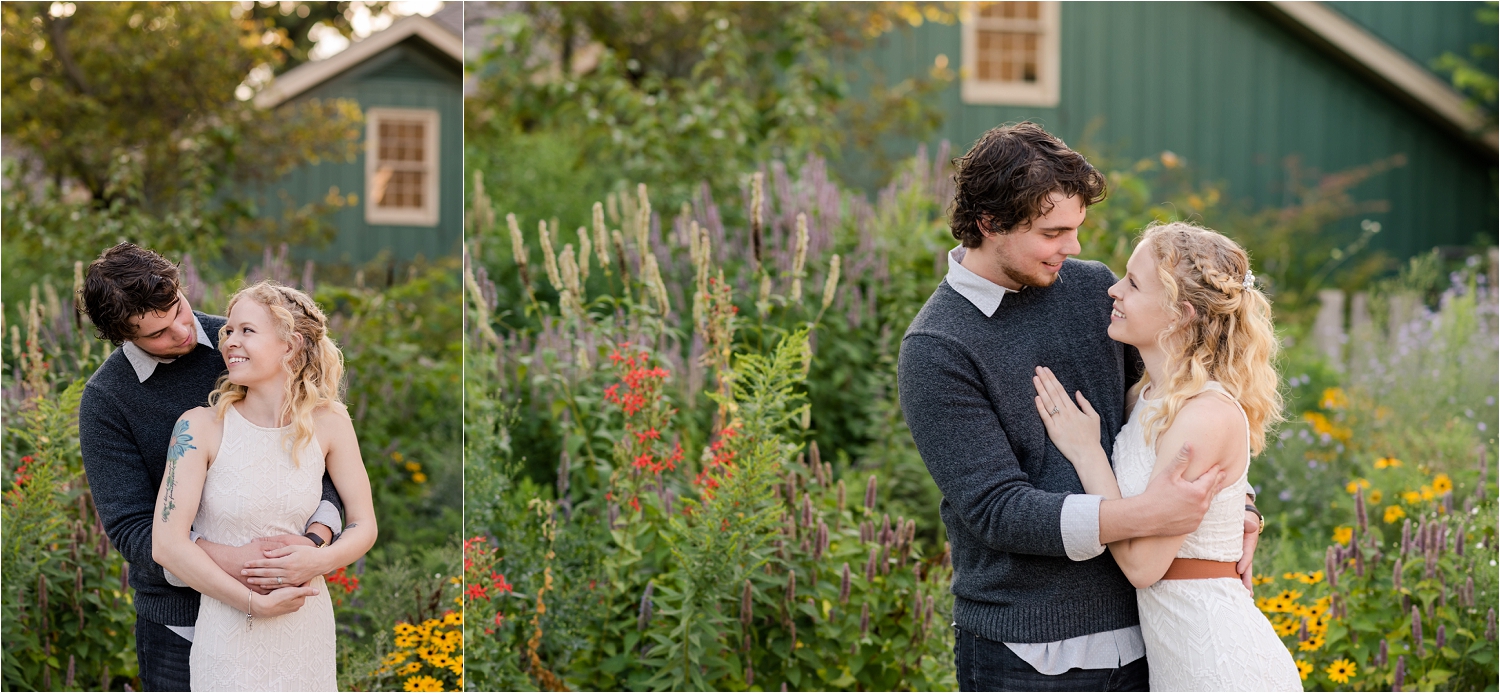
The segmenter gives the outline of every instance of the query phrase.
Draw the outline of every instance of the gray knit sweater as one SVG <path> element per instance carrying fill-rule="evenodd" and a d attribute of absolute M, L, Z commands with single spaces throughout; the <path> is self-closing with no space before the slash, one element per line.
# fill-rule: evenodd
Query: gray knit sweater
<path fill-rule="evenodd" d="M 1065 496 L 1085 491 L 1071 463 L 1053 446 L 1034 406 L 1034 367 L 1049 366 L 1070 394 L 1080 388 L 1101 416 L 1101 443 L 1107 452 L 1124 421 L 1127 351 L 1107 336 L 1112 301 L 1105 293 L 1116 277 L 1101 263 L 1067 260 L 1055 285 L 1009 293 L 990 318 L 944 282 L 934 292 L 905 333 L 899 358 L 899 400 L 919 453 L 944 497 L 940 509 L 951 545 L 953 564 L 954 622 L 961 628 L 997 642 L 1043 643 L 1138 625 L 1135 592 L 1108 552 L 1079 563 L 1066 558 L 1059 519 Z"/>

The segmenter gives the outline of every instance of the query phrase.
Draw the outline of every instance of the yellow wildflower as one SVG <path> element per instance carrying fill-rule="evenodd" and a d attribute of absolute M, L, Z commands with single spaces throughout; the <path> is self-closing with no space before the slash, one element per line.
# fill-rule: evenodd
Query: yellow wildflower
<path fill-rule="evenodd" d="M 418 644 L 418 638 L 415 636 L 396 636 L 395 643 L 398 648 L 410 648 Z"/>
<path fill-rule="evenodd" d="M 1303 593 L 1297 590 L 1293 590 L 1289 589 L 1284 591 L 1277 595 L 1277 598 L 1283 600 L 1288 603 L 1294 602 L 1301 597 Z"/>
<path fill-rule="evenodd" d="M 427 476 L 423 473 L 417 472 L 412 475 L 412 479 L 414 483 L 421 484 L 426 482 Z"/>
<path fill-rule="evenodd" d="M 1342 409 L 1348 406 L 1348 397 L 1341 388 L 1335 387 L 1324 389 L 1320 401 L 1320 406 L 1325 409 Z"/>
<path fill-rule="evenodd" d="M 1314 667 L 1312 665 L 1301 659 L 1297 659 L 1296 663 L 1301 679 L 1306 680 L 1309 674 L 1313 671 Z"/>
<path fill-rule="evenodd" d="M 1311 585 L 1316 584 L 1322 581 L 1324 577 L 1324 571 L 1321 570 L 1306 574 L 1299 575 L 1298 580 L 1303 583 Z M 1347 543 L 1348 539 L 1346 538 L 1342 543 Z M 1350 528 L 1351 537 L 1352 535 L 1352 528 Z"/>
<path fill-rule="evenodd" d="M 406 470 L 413 472 L 420 471 L 421 467 L 420 465 L 414 461 L 409 461 L 404 464 Z"/>
<path fill-rule="evenodd" d="M 1346 486 L 1346 491 L 1352 495 L 1356 493 L 1359 488 L 1370 488 L 1370 483 L 1367 479 L 1361 478 L 1349 482 Z"/>
<path fill-rule="evenodd" d="M 416 628 L 410 624 L 402 622 L 403 623 L 397 623 L 392 630 L 398 635 L 406 635 L 415 632 Z"/>
<path fill-rule="evenodd" d="M 1273 613 L 1276 611 L 1273 608 L 1275 601 L 1270 598 L 1261 597 L 1255 599 L 1255 604 L 1259 610 L 1265 613 Z"/>
<path fill-rule="evenodd" d="M 396 451 L 391 454 L 392 459 L 398 463 L 403 461 L 404 457 L 399 451 Z"/>
<path fill-rule="evenodd" d="M 1289 580 L 1295 579 L 1297 574 L 1292 572 L 1286 572 L 1282 575 L 1282 579 Z"/>
<path fill-rule="evenodd" d="M 1393 505 L 1387 507 L 1384 514 L 1384 522 L 1391 525 L 1407 515 L 1405 511 L 1399 506 Z"/>
<path fill-rule="evenodd" d="M 1422 497 L 1420 493 L 1413 491 L 1406 491 L 1401 494 L 1401 496 L 1404 502 L 1408 504 L 1415 504 L 1421 501 Z"/>
<path fill-rule="evenodd" d="M 1252 578 L 1253 585 L 1257 586 L 1261 585 L 1268 584 L 1274 581 L 1274 578 L 1267 576 L 1256 576 Z"/>
<path fill-rule="evenodd" d="M 413 674 L 421 670 L 422 666 L 421 662 L 417 661 L 414 661 L 409 663 L 397 670 L 397 674 L 403 676 Z"/>
<path fill-rule="evenodd" d="M 1453 486 L 1451 479 L 1447 474 L 1440 473 L 1433 479 L 1433 490 L 1438 494 L 1446 493 L 1452 490 Z"/>
<path fill-rule="evenodd" d="M 1352 539 L 1353 531 L 1352 526 L 1340 526 L 1335 529 L 1332 538 L 1334 542 L 1347 546 Z"/>
<path fill-rule="evenodd" d="M 407 679 L 404 686 L 404 690 L 412 692 L 421 691 L 443 691 L 444 689 L 441 683 L 433 677 L 424 675 Z"/>
<path fill-rule="evenodd" d="M 1431 486 L 1423 485 L 1421 488 L 1420 496 L 1422 500 L 1432 500 L 1435 496 L 1435 495 Z"/>
<path fill-rule="evenodd" d="M 1310 634 L 1308 639 L 1299 643 L 1298 647 L 1300 651 L 1305 651 L 1309 652 L 1318 650 L 1324 645 L 1324 636 L 1320 634 Z"/>
<path fill-rule="evenodd" d="M 1283 637 L 1291 635 L 1297 632 L 1300 628 L 1300 623 L 1292 619 L 1284 617 L 1277 617 L 1272 623 L 1277 635 Z"/>
<path fill-rule="evenodd" d="M 1356 674 L 1356 664 L 1343 658 L 1334 661 L 1325 671 L 1331 680 L 1341 684 L 1346 682 Z"/>
<path fill-rule="evenodd" d="M 1402 461 L 1396 458 L 1390 457 L 1383 457 L 1376 460 L 1375 465 L 1376 469 L 1397 468 L 1402 466 Z"/>
<path fill-rule="evenodd" d="M 1372 504 L 1379 504 L 1383 499 L 1383 492 L 1379 489 L 1373 489 L 1369 495 L 1369 502 Z"/>

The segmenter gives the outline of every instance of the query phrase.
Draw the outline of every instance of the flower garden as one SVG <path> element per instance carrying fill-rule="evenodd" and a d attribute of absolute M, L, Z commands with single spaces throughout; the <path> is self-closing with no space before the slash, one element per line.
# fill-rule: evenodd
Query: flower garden
<path fill-rule="evenodd" d="M 941 277 L 940 253 L 949 245 L 941 210 L 950 192 L 942 155 L 912 159 L 873 202 L 830 181 L 816 158 L 795 172 L 778 163 L 744 178 L 737 204 L 719 205 L 707 186 L 660 212 L 646 187 L 618 188 L 590 208 L 525 220 L 498 208 L 475 173 L 465 271 L 467 307 L 466 544 L 467 685 L 472 689 L 954 689 L 948 567 L 934 489 L 901 421 L 894 390 L 895 353 L 906 325 Z M 1371 288 L 1376 312 L 1415 291 L 1425 306 L 1401 320 L 1383 318 L 1350 337 L 1345 356 L 1330 358 L 1310 337 L 1310 306 L 1278 305 L 1288 417 L 1250 473 L 1269 523 L 1257 553 L 1256 601 L 1283 637 L 1310 690 L 1469 690 L 1495 686 L 1495 480 L 1486 470 L 1495 458 L 1496 318 L 1492 268 L 1477 258 L 1435 276 L 1428 256 Z M 1148 200 L 1174 194 L 1167 178 L 1138 176 L 1148 163 L 1108 175 L 1128 192 L 1094 210 L 1082 236 L 1086 250 L 1119 264 L 1134 231 L 1159 212 Z"/>

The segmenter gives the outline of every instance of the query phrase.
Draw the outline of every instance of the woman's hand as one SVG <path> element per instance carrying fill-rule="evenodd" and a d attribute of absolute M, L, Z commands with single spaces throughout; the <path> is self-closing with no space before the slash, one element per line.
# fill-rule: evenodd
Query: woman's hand
<path fill-rule="evenodd" d="M 1080 391 L 1076 393 L 1078 405 L 1067 396 L 1066 391 L 1050 369 L 1038 366 L 1033 382 L 1038 394 L 1034 400 L 1049 437 L 1054 444 L 1075 467 L 1101 455 L 1091 453 L 1102 452 L 1100 441 L 1101 419 Z"/>
<path fill-rule="evenodd" d="M 290 587 L 285 589 L 274 590 L 268 595 L 253 595 L 248 598 L 250 613 L 254 616 L 262 618 L 269 618 L 288 614 L 299 610 L 303 605 L 307 597 L 315 596 L 319 593 L 317 589 L 312 587 Z M 252 594 L 247 591 L 247 595 Z"/>
<path fill-rule="evenodd" d="M 263 551 L 263 557 L 246 562 L 241 572 L 251 584 L 270 589 L 304 585 L 316 576 L 329 572 L 322 550 L 306 545 L 284 545 Z"/>

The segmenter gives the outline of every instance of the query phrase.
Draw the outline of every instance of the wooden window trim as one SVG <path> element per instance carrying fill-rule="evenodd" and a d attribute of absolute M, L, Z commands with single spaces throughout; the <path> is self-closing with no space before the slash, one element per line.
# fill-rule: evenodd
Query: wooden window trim
<path fill-rule="evenodd" d="M 987 105 L 1013 105 L 1055 107 L 1059 103 L 1060 49 L 1060 2 L 1046 1 L 1040 3 L 1038 20 L 1042 28 L 1040 44 L 1038 48 L 1037 81 L 1032 84 L 1010 84 L 978 80 L 978 31 L 981 25 L 999 26 L 1007 21 L 979 17 L 978 7 L 974 4 L 967 6 L 961 14 L 961 98 L 964 104 Z"/>
<path fill-rule="evenodd" d="M 385 225 L 435 227 L 439 223 L 440 123 L 439 111 L 428 109 L 372 108 L 366 111 L 365 158 L 365 222 L 372 225 Z M 419 120 L 424 122 L 424 150 L 426 154 L 423 164 L 424 181 L 422 193 L 423 205 L 415 209 L 390 209 L 377 207 L 373 188 L 377 178 L 380 122 L 388 119 Z"/>

